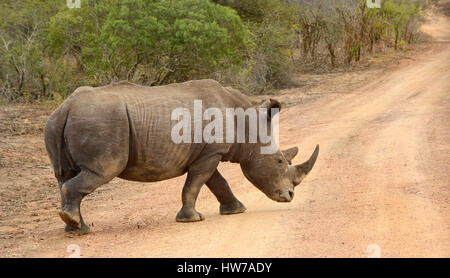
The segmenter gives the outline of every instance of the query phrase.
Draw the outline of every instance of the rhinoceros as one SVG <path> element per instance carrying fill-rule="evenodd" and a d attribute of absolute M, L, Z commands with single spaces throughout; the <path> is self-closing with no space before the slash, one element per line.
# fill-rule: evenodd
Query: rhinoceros
<path fill-rule="evenodd" d="M 46 148 L 60 189 L 61 201 L 60 217 L 66 223 L 65 232 L 88 233 L 90 228 L 84 222 L 80 212 L 80 205 L 83 198 L 100 186 L 117 177 L 127 180 L 143 182 L 156 182 L 187 174 L 182 193 L 182 207 L 176 217 L 176 221 L 183 222 L 201 221 L 205 217 L 195 210 L 195 203 L 201 187 L 205 184 L 215 196 L 220 204 L 220 214 L 233 214 L 245 212 L 246 208 L 233 194 L 227 182 L 217 169 L 219 162 L 239 163 L 246 178 L 271 199 L 280 202 L 290 202 L 294 196 L 294 187 L 298 185 L 311 170 L 317 158 L 319 149 L 318 145 L 307 162 L 297 165 L 291 165 L 291 161 L 298 152 L 297 146 L 280 152 L 278 148 L 274 153 L 264 154 L 259 151 L 263 143 L 259 142 L 205 143 L 175 143 L 170 136 L 173 127 L 172 110 L 183 107 L 191 111 L 194 100 L 201 100 L 204 107 L 247 109 L 253 107 L 249 99 L 237 90 L 230 87 L 224 87 L 214 80 L 196 80 L 182 83 L 151 87 L 142 86 L 127 82 L 119 82 L 101 87 L 79 87 L 50 115 L 44 130 Z M 262 105 L 268 109 L 281 109 L 280 103 L 275 100 L 268 100 Z M 273 115 L 266 113 L 266 120 L 270 123 Z"/>

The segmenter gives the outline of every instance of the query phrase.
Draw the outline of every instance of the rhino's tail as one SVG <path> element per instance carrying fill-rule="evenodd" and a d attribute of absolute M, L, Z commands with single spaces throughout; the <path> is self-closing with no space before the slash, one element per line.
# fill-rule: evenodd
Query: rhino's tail
<path fill-rule="evenodd" d="M 64 138 L 64 131 L 69 111 L 69 103 L 66 101 L 52 113 L 47 121 L 44 131 L 45 146 L 54 169 L 55 176 L 61 186 L 66 181 L 76 175 L 74 170 L 73 163 L 65 147 Z"/>

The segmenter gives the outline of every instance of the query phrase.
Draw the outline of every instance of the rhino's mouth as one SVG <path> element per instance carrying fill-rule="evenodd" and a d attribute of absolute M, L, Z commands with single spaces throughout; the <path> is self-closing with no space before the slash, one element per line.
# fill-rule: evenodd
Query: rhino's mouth
<path fill-rule="evenodd" d="M 294 196 L 294 191 L 292 190 L 288 190 L 280 191 L 282 190 L 278 190 L 271 194 L 265 194 L 272 200 L 278 202 L 290 202 L 293 200 Z"/>

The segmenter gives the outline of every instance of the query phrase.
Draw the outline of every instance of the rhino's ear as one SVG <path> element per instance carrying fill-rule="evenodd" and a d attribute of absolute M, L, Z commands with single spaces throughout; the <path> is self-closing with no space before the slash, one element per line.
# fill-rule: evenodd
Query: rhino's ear
<path fill-rule="evenodd" d="M 298 153 L 298 147 L 294 147 L 284 150 L 281 151 L 284 157 L 285 157 L 289 164 L 292 164 L 292 160 Z"/>
<path fill-rule="evenodd" d="M 281 109 L 281 103 L 278 101 L 274 99 L 270 99 L 268 100 L 264 100 L 262 104 L 261 103 L 261 108 L 263 108 L 267 109 L 267 115 L 269 121 L 276 113 L 278 113 Z M 275 110 L 272 110 L 273 109 Z"/>

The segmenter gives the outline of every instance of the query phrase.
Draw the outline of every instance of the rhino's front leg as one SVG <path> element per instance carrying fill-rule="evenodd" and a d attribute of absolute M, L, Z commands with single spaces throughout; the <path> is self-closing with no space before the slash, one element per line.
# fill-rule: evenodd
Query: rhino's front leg
<path fill-rule="evenodd" d="M 224 215 L 241 213 L 245 211 L 246 207 L 235 197 L 230 188 L 227 182 L 223 177 L 217 169 L 209 180 L 205 183 L 218 200 L 220 204 L 220 214 Z"/>
<path fill-rule="evenodd" d="M 201 188 L 210 178 L 216 169 L 221 158 L 221 155 L 216 154 L 214 155 L 206 156 L 200 158 L 191 165 L 188 170 L 188 174 L 182 192 L 182 201 L 183 205 L 180 211 L 176 217 L 176 221 L 181 222 L 191 222 L 204 220 L 203 214 L 198 213 L 195 209 L 195 205 L 199 192 Z"/>

